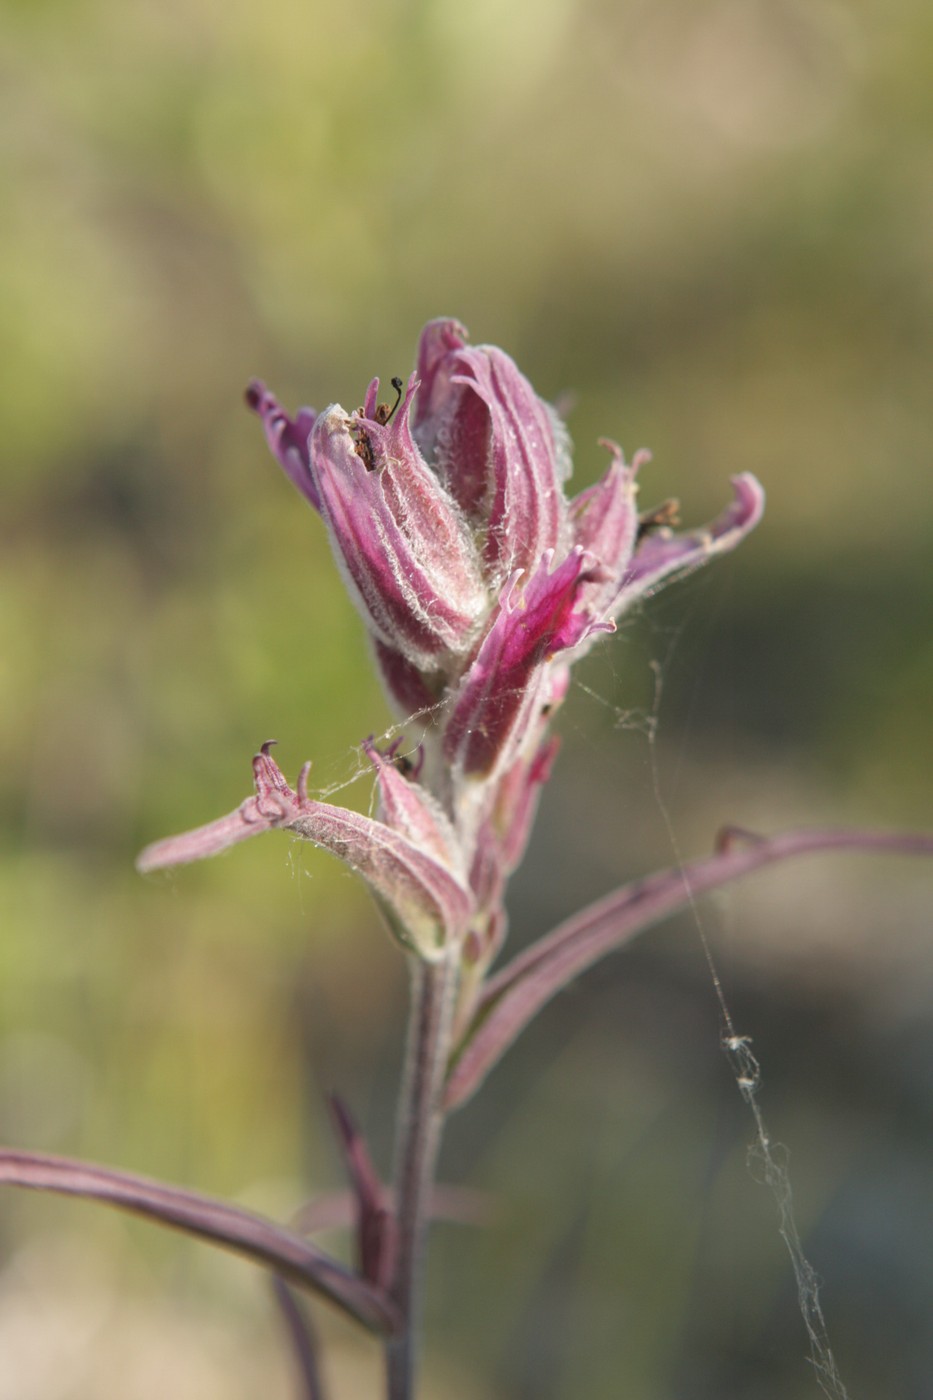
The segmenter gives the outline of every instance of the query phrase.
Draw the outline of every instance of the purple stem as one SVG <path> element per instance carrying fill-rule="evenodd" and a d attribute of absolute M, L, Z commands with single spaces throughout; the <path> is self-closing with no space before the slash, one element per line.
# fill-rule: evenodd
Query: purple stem
<path fill-rule="evenodd" d="M 387 1400 L 413 1400 L 421 1321 L 425 1243 L 443 1120 L 443 1084 L 450 1044 L 457 966 L 453 958 L 435 963 L 412 961 L 412 993 L 405 1077 L 401 1096 L 395 1180 L 397 1236 L 397 1252 L 390 1296 L 402 1322 L 386 1346 Z"/>

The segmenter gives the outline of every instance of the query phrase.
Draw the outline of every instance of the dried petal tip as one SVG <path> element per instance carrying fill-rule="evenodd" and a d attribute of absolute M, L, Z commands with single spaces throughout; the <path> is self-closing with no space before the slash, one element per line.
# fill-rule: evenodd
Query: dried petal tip
<path fill-rule="evenodd" d="M 729 825 L 719 829 L 715 837 L 714 850 L 716 854 L 725 854 L 743 846 L 752 847 L 768 839 L 759 834 L 739 826 Z"/>

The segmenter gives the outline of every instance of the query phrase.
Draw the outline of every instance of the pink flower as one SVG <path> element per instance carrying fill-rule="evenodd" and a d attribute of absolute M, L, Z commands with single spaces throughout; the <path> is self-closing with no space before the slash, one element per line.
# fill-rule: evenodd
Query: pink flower
<path fill-rule="evenodd" d="M 254 762 L 256 794 L 226 818 L 149 848 L 139 858 L 143 870 L 198 859 L 272 827 L 282 827 L 335 853 L 367 881 L 401 943 L 427 959 L 460 940 L 476 963 L 487 958 L 505 932 L 502 904 L 506 881 L 523 851 L 538 797 L 555 752 L 549 724 L 567 689 L 571 664 L 628 608 L 670 579 L 735 546 L 761 518 L 764 494 L 752 475 L 734 477 L 734 501 L 710 526 L 678 534 L 675 502 L 646 514 L 637 511 L 638 472 L 649 454 L 639 453 L 630 466 L 612 442 L 610 466 L 601 480 L 569 501 L 563 487 L 570 472 L 569 437 L 556 412 L 541 400 L 507 354 L 492 346 L 471 347 L 460 323 L 442 318 L 425 326 L 407 389 L 395 378 L 396 404 L 381 403 L 375 378 L 355 413 L 333 405 L 320 414 L 303 407 L 292 419 L 258 380 L 246 400 L 261 418 L 272 453 L 324 521 L 339 568 L 370 633 L 379 670 L 393 704 L 420 727 L 420 757 L 414 767 L 366 742 L 380 792 L 377 817 L 366 817 L 310 798 L 304 769 L 293 793 L 264 747 Z"/>

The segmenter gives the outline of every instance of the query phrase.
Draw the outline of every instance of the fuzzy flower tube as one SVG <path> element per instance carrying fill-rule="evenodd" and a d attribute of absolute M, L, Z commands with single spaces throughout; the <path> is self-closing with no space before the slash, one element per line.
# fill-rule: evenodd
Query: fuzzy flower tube
<path fill-rule="evenodd" d="M 272 1269 L 310 1397 L 322 1395 L 310 1334 L 284 1282 L 324 1296 L 385 1339 L 387 1400 L 411 1400 L 415 1393 L 423 1254 L 428 1220 L 437 1207 L 434 1168 L 445 1114 L 467 1101 L 525 1025 L 582 970 L 697 896 L 772 862 L 834 848 L 932 854 L 933 837 L 869 831 L 803 830 L 767 838 L 729 830 L 712 855 L 629 885 L 582 911 L 495 971 L 507 934 L 505 898 L 509 877 L 521 861 L 558 746 L 553 729 L 575 662 L 614 631 L 619 617 L 666 584 L 737 546 L 761 520 L 765 494 L 752 474 L 732 477 L 732 501 L 706 526 L 680 531 L 676 502 L 639 510 L 639 478 L 650 457 L 642 451 L 628 464 L 618 446 L 606 440 L 609 462 L 601 481 L 574 497 L 565 491 L 571 468 L 567 429 L 504 351 L 470 344 L 460 323 L 441 318 L 424 327 L 408 385 L 393 379 L 394 402 L 382 401 L 374 378 L 360 408 L 286 411 L 259 380 L 246 391 L 274 457 L 324 523 L 337 566 L 369 634 L 375 666 L 405 738 L 384 749 L 364 741 L 378 796 L 373 817 L 314 799 L 305 765 L 292 789 L 265 743 L 253 761 L 253 791 L 233 813 L 145 848 L 137 863 L 144 873 L 213 856 L 250 837 L 280 829 L 333 853 L 365 881 L 411 968 L 413 985 L 407 1070 L 401 1091 L 394 1182 L 382 1185 L 346 1106 L 334 1101 L 334 1124 L 347 1164 L 357 1237 L 357 1269 L 350 1272 L 292 1231 L 206 1198 L 96 1166 L 0 1151 L 0 1181 L 94 1197 L 236 1249 Z"/>

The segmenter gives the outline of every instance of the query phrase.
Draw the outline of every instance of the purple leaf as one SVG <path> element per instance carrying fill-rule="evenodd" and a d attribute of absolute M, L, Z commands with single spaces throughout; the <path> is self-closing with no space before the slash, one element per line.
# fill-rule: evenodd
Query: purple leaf
<path fill-rule="evenodd" d="M 390 1335 L 398 1325 L 394 1307 L 387 1297 L 295 1233 L 256 1214 L 207 1197 L 131 1174 L 67 1158 L 0 1148 L 0 1183 L 92 1199 L 180 1230 L 240 1254 L 268 1268 L 292 1284 L 327 1297 L 371 1331 Z"/>
<path fill-rule="evenodd" d="M 457 371 L 451 377 L 452 398 L 446 422 L 439 433 L 435 465 L 470 520 L 485 532 L 484 558 L 493 578 L 504 579 L 517 568 L 533 569 L 545 551 L 567 547 L 566 506 L 561 484 L 562 461 L 556 417 L 537 395 L 510 357 L 496 347 L 484 346 L 455 352 Z"/>
<path fill-rule="evenodd" d="M 274 1275 L 272 1281 L 273 1290 L 285 1328 L 292 1346 L 292 1350 L 301 1384 L 301 1400 L 325 1400 L 325 1393 L 317 1360 L 319 1349 L 318 1338 L 309 1318 L 289 1287 L 280 1276 Z"/>
<path fill-rule="evenodd" d="M 356 1209 L 357 1262 L 360 1274 L 376 1286 L 386 1286 L 392 1276 L 396 1252 L 395 1221 L 388 1204 L 387 1194 L 375 1169 L 365 1141 L 348 1108 L 337 1095 L 331 1094 L 328 1100 L 334 1125 L 351 1182 Z"/>
<path fill-rule="evenodd" d="M 427 718 L 438 703 L 438 697 L 428 682 L 433 679 L 440 689 L 441 673 L 425 674 L 398 651 L 386 645 L 376 637 L 371 637 L 377 668 L 388 698 L 395 711 L 407 720 Z"/>
<path fill-rule="evenodd" d="M 468 1099 L 519 1034 L 549 1000 L 596 961 L 700 895 L 762 867 L 796 856 L 832 850 L 933 855 L 933 835 L 852 829 L 799 829 L 764 839 L 731 827 L 721 834 L 715 854 L 629 884 L 589 906 L 538 941 L 487 982 L 478 997 L 466 1031 L 452 1057 L 444 1102 L 449 1110 Z"/>

